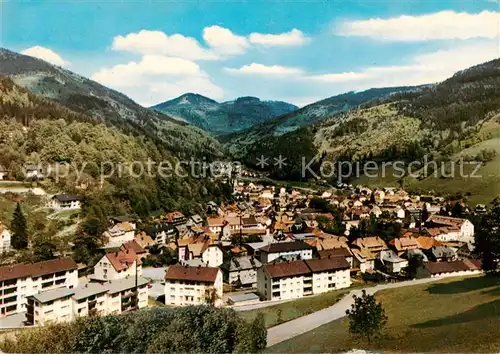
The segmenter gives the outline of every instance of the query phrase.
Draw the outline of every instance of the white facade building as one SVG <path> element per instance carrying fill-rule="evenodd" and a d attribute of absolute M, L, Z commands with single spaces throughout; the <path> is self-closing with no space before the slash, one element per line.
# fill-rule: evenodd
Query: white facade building
<path fill-rule="evenodd" d="M 11 234 L 9 230 L 0 221 L 0 253 L 9 252 L 11 248 Z"/>
<path fill-rule="evenodd" d="M 195 305 L 206 303 L 207 294 L 213 290 L 217 294 L 216 305 L 222 305 L 223 285 L 223 276 L 220 269 L 211 267 L 196 267 L 177 265 L 173 265 L 168 268 L 165 278 L 165 304 L 178 306 Z"/>
<path fill-rule="evenodd" d="M 260 268 L 257 273 L 257 289 L 263 299 L 268 300 L 281 300 L 299 298 L 310 295 L 322 293 L 327 291 L 349 287 L 351 285 L 350 274 L 350 264 L 342 257 L 327 258 L 301 261 L 281 262 L 265 265 Z"/>
<path fill-rule="evenodd" d="M 136 224 L 128 221 L 123 221 L 125 222 L 120 222 L 114 225 L 105 232 L 104 233 L 104 237 L 108 240 L 108 244 L 116 245 L 119 246 L 124 243 L 131 241 L 135 239 Z"/>
<path fill-rule="evenodd" d="M 63 287 L 52 290 L 41 292 L 28 297 L 28 302 L 26 316 L 27 323 L 34 325 L 43 325 L 50 322 L 69 322 L 79 317 L 91 315 L 100 315 L 119 314 L 128 311 L 148 307 L 148 287 L 149 280 L 139 277 L 136 282 L 136 278 L 128 278 L 101 284 L 93 283 L 89 283 L 74 289 L 70 289 Z"/>
<path fill-rule="evenodd" d="M 80 196 L 65 194 L 56 195 L 51 198 L 49 203 L 49 207 L 55 210 L 76 210 L 81 209 L 81 202 L 82 198 Z"/>
<path fill-rule="evenodd" d="M 0 316 L 4 316 L 26 311 L 27 297 L 42 291 L 50 290 L 64 286 L 71 289 L 78 285 L 78 280 L 77 265 L 71 258 L 64 258 L 30 264 L 19 264 L 8 266 L 0 267 Z"/>
<path fill-rule="evenodd" d="M 129 277 L 135 277 L 137 271 L 138 276 L 142 276 L 142 267 L 136 253 L 130 249 L 122 249 L 119 251 L 105 254 L 101 259 L 94 267 L 94 278 L 98 280 L 107 281 L 112 280 L 123 279 Z"/>
<path fill-rule="evenodd" d="M 203 251 L 202 256 L 202 261 L 209 267 L 219 267 L 223 262 L 223 253 L 220 247 L 221 246 L 215 245 L 217 244 L 213 244 L 211 245 L 210 245 Z"/>

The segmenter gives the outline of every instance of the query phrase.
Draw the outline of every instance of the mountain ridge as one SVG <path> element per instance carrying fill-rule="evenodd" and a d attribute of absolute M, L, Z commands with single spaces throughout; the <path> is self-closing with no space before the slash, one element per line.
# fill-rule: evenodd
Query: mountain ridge
<path fill-rule="evenodd" d="M 281 101 L 261 100 L 259 98 L 251 96 L 243 96 L 230 101 L 218 102 L 205 96 L 194 93 L 186 93 L 180 96 L 153 106 L 150 109 L 167 114 L 177 119 L 185 121 L 207 131 L 217 135 L 230 133 L 242 130 L 289 112 L 296 110 L 298 107 L 289 103 Z"/>

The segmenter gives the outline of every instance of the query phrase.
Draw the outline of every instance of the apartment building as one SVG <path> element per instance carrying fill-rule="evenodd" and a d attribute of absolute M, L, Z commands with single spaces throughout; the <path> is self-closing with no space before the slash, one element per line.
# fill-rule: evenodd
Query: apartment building
<path fill-rule="evenodd" d="M 51 322 L 69 322 L 79 317 L 91 315 L 100 315 L 119 314 L 124 312 L 147 307 L 148 305 L 148 286 L 149 280 L 139 277 L 137 280 L 137 289 L 135 278 L 129 278 L 112 281 L 100 284 L 96 283 L 91 283 L 72 289 L 64 287 L 38 293 L 28 297 L 26 317 L 26 323 L 30 325 L 42 325 Z"/>
<path fill-rule="evenodd" d="M 208 292 L 214 289 L 217 295 L 216 305 L 222 305 L 223 285 L 223 276 L 220 268 L 198 266 L 197 267 L 178 265 L 173 265 L 168 268 L 165 278 L 165 303 L 168 305 L 182 306 L 187 305 L 198 305 L 206 302 L 206 297 Z"/>
<path fill-rule="evenodd" d="M 46 291 L 65 286 L 69 289 L 77 287 L 78 281 L 77 265 L 71 258 L 62 258 L 31 264 L 17 264 L 9 266 L 0 267 L 0 316 L 4 316 L 26 311 L 27 297 L 36 294 L 41 291 Z"/>
<path fill-rule="evenodd" d="M 260 261 L 264 264 L 269 263 L 279 258 L 284 258 L 307 259 L 311 259 L 312 257 L 313 248 L 305 242 L 299 241 L 294 241 L 290 242 L 271 243 L 263 247 L 258 250 Z"/>
<path fill-rule="evenodd" d="M 344 257 L 329 257 L 329 258 L 279 262 L 265 265 L 260 268 L 257 273 L 257 289 L 263 299 L 268 300 L 279 300 L 299 298 L 310 295 L 322 293 L 327 291 L 349 287 L 351 285 L 350 274 L 350 266 Z"/>

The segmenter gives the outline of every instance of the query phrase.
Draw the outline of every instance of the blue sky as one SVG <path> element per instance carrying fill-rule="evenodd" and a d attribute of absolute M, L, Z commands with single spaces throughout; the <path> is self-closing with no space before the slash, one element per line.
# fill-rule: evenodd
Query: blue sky
<path fill-rule="evenodd" d="M 123 92 L 143 105 L 152 105 L 187 92 L 196 92 L 218 100 L 230 100 L 243 95 L 251 95 L 265 99 L 284 100 L 301 106 L 345 91 L 387 86 L 420 84 L 439 81 L 466 67 L 499 57 L 499 2 L 495 0 L 475 1 L 437 1 L 377 0 L 355 1 L 338 0 L 322 1 L 222 1 L 81 1 L 41 1 L 5 1 L 1 4 L 1 46 L 49 61 Z"/>

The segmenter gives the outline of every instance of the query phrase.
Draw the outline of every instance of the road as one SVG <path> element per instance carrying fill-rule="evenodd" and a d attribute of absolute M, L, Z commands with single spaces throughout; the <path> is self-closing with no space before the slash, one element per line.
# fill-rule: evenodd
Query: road
<path fill-rule="evenodd" d="M 267 345 L 268 347 L 297 336 L 314 329 L 322 325 L 336 320 L 345 316 L 345 310 L 350 309 L 353 302 L 353 295 L 361 295 L 363 288 L 350 291 L 345 297 L 335 304 L 327 308 L 268 329 L 267 336 Z M 422 284 L 440 280 L 443 278 L 428 278 L 387 284 L 382 284 L 372 287 L 364 288 L 368 294 L 373 294 L 377 291 L 392 288 L 396 288 Z"/>

